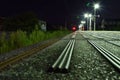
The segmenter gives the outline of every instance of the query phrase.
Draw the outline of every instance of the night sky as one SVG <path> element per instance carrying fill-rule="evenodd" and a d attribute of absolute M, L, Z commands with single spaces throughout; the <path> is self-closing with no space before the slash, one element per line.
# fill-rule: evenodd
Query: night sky
<path fill-rule="evenodd" d="M 98 15 L 99 13 L 101 17 L 99 18 L 120 18 L 120 0 L 96 0 L 98 1 L 94 0 L 1 0 L 0 3 L 0 16 L 4 17 L 17 15 L 22 13 L 31 11 L 35 13 L 38 17 L 40 19 L 49 22 L 47 23 L 56 24 L 63 24 L 66 22 L 64 21 L 71 23 L 75 23 L 79 21 L 83 18 L 83 14 L 86 12 L 88 12 L 92 13 L 93 12 L 93 8 L 91 4 L 95 2 L 99 2 L 101 6 L 102 7 L 98 10 L 97 11 Z M 88 3 L 90 3 L 90 5 L 88 6 L 85 5 Z"/>

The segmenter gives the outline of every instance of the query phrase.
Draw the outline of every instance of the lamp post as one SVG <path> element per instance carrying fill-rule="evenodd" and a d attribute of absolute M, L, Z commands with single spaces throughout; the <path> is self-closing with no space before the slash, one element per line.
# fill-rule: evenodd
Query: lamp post
<path fill-rule="evenodd" d="M 84 13 L 84 17 L 87 18 L 87 30 L 91 30 L 91 22 L 92 14 L 90 14 L 86 13 L 85 15 Z M 88 21 L 89 20 L 91 21 Z"/>
<path fill-rule="evenodd" d="M 98 3 L 94 4 L 94 32 L 96 29 L 96 9 L 98 9 L 100 7 Z"/>
<path fill-rule="evenodd" d="M 90 18 L 89 27 L 90 32 L 92 30 L 91 26 L 91 22 L 92 14 L 89 14 L 89 20 Z"/>
<path fill-rule="evenodd" d="M 87 23 L 87 31 L 89 28 L 88 27 L 89 23 L 88 25 L 88 19 L 89 15 L 90 14 L 86 13 L 85 12 L 84 17 L 87 18 L 86 25 Z"/>

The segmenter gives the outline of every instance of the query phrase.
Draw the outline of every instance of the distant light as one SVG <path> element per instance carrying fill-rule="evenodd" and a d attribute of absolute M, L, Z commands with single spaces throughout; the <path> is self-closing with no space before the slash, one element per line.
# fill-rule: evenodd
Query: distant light
<path fill-rule="evenodd" d="M 73 26 L 72 29 L 72 31 L 76 31 L 76 26 Z"/>
<path fill-rule="evenodd" d="M 81 24 L 80 23 L 79 28 L 83 27 L 83 24 Z"/>
<path fill-rule="evenodd" d="M 84 14 L 84 16 L 85 18 L 89 17 L 88 13 Z"/>
<path fill-rule="evenodd" d="M 101 6 L 97 3 L 95 4 L 94 5 L 94 9 L 97 9 Z"/>
<path fill-rule="evenodd" d="M 89 17 L 92 17 L 92 14 L 89 14 Z"/>
<path fill-rule="evenodd" d="M 92 17 L 92 14 L 86 13 L 84 15 L 85 18 L 89 18 Z"/>
<path fill-rule="evenodd" d="M 81 21 L 81 24 L 85 24 L 86 22 L 85 21 Z"/>

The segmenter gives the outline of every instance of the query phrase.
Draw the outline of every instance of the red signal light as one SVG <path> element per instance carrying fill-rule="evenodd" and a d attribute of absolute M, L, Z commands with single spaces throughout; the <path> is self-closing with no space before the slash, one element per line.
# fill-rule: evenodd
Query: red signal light
<path fill-rule="evenodd" d="M 73 26 L 72 29 L 72 31 L 76 31 L 76 26 Z"/>

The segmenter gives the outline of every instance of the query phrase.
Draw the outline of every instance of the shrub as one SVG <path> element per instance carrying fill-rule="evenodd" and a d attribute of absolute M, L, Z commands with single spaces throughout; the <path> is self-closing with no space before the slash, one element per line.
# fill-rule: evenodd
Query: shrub
<path fill-rule="evenodd" d="M 2 33 L 0 39 L 1 37 L 0 42 L 0 53 L 4 53 L 14 49 L 21 48 L 22 47 L 31 45 L 42 41 L 45 40 L 53 38 L 56 38 L 61 37 L 69 33 L 68 31 L 60 31 L 48 32 L 44 32 L 40 30 L 36 27 L 35 30 L 34 29 L 31 33 L 27 34 L 27 32 L 19 30 L 18 30 L 15 32 L 13 32 L 10 34 L 8 39 L 6 39 L 6 33 L 4 32 Z"/>
<path fill-rule="evenodd" d="M 8 45 L 8 41 L 6 39 L 6 33 L 4 32 L 2 32 L 0 39 L 0 53 L 8 52 L 10 49 Z"/>
<path fill-rule="evenodd" d="M 29 38 L 32 43 L 36 43 L 41 41 L 45 39 L 45 33 L 43 31 L 39 30 L 38 29 L 37 27 L 36 29 L 32 31 L 32 32 L 29 36 Z"/>

